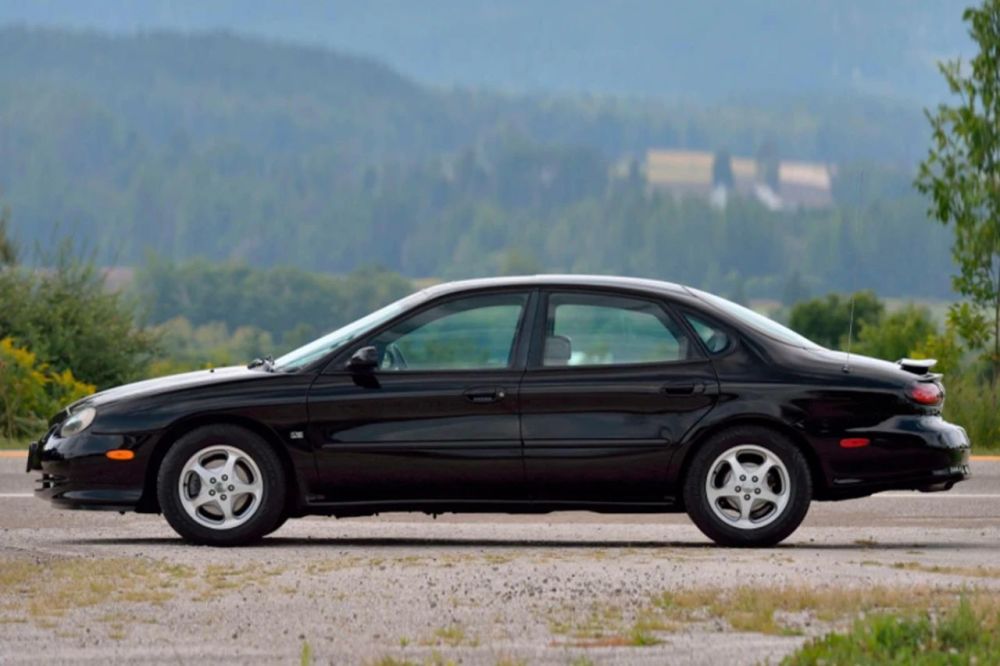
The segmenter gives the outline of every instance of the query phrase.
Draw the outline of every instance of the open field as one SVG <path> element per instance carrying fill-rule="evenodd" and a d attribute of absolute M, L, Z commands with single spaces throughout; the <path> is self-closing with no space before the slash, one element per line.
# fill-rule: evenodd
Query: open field
<path fill-rule="evenodd" d="M 854 502 L 815 505 L 803 527 L 783 547 L 755 552 L 713 548 L 683 516 L 603 516 L 578 512 L 532 517 L 493 515 L 431 518 L 402 514 L 339 521 L 315 518 L 292 521 L 259 547 L 235 550 L 183 546 L 159 517 L 58 511 L 30 497 L 31 484 L 19 458 L 1 457 L 0 462 L 0 663 L 34 663 L 42 646 L 52 663 L 191 663 L 213 660 L 285 665 L 306 658 L 316 664 L 577 664 L 744 663 L 775 662 L 811 637 L 847 627 L 859 610 L 940 608 L 958 603 L 959 593 L 982 604 L 1000 591 L 1000 462 L 974 462 L 974 479 L 943 495 L 892 493 Z"/>

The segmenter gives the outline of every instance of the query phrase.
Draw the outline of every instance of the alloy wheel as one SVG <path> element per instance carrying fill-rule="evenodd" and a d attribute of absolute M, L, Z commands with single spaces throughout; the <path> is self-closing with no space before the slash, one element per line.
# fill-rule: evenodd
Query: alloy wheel
<path fill-rule="evenodd" d="M 718 456 L 709 469 L 705 484 L 706 496 L 713 513 L 725 523 L 739 529 L 749 530 L 763 527 L 772 523 L 780 517 L 788 505 L 791 497 L 790 476 L 784 463 L 772 452 L 760 446 L 749 444 L 742 444 L 728 449 Z"/>
<path fill-rule="evenodd" d="M 255 515 L 262 504 L 264 489 L 263 477 L 257 464 L 250 455 L 236 447 L 228 445 L 213 445 L 199 451 L 190 457 L 183 467 L 178 482 L 180 503 L 187 515 L 200 525 L 216 530 L 226 530 L 234 528 L 247 522 Z"/>

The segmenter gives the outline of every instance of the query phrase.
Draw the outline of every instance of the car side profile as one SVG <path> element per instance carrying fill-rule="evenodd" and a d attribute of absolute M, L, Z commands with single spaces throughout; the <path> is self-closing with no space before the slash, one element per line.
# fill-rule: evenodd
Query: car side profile
<path fill-rule="evenodd" d="M 969 476 L 969 443 L 965 430 L 942 419 L 943 385 L 928 361 L 889 362 L 827 350 L 755 312 L 696 289 L 659 281 L 599 276 L 525 276 L 440 284 L 402 299 L 277 359 L 150 380 L 107 390 L 72 404 L 54 417 L 46 434 L 29 448 L 28 471 L 41 471 L 36 494 L 60 507 L 160 513 L 189 542 L 222 546 L 252 543 L 279 528 L 286 519 L 308 515 L 357 516 L 389 511 L 542 513 L 567 509 L 617 513 L 686 512 L 708 538 L 727 546 L 769 546 L 784 540 L 801 524 L 812 501 L 844 500 L 892 489 L 943 491 Z"/>

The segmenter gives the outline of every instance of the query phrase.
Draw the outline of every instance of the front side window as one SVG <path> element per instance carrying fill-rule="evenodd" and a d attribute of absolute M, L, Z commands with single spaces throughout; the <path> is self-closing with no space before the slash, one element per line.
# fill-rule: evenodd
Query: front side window
<path fill-rule="evenodd" d="M 547 367 L 566 366 L 584 366 L 673 362 L 688 359 L 690 352 L 688 340 L 680 328 L 659 305 L 651 301 L 609 295 L 558 293 L 550 296 L 548 300 L 547 319 L 542 364 Z"/>
<path fill-rule="evenodd" d="M 380 354 L 379 368 L 383 371 L 503 369 L 510 365 L 517 331 L 527 298 L 524 294 L 500 294 L 479 296 L 449 301 L 428 309 L 396 324 L 376 337 L 372 342 Z"/>
<path fill-rule="evenodd" d="M 339 348 L 345 346 L 355 339 L 368 333 L 426 298 L 424 292 L 418 292 L 390 304 L 280 357 L 275 362 L 275 368 L 280 371 L 292 372 L 300 369 L 329 355 Z"/>

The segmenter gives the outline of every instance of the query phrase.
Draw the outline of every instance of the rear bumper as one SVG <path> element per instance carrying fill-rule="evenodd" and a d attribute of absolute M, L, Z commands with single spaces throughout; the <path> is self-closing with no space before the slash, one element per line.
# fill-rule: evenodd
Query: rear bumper
<path fill-rule="evenodd" d="M 969 462 L 971 447 L 967 433 L 962 427 L 948 422 L 937 416 L 900 416 L 887 420 L 876 427 L 842 434 L 843 437 L 870 439 L 870 443 L 867 447 L 846 449 L 840 448 L 840 437 L 824 442 L 826 467 L 829 482 L 824 495 L 816 499 L 845 499 L 864 496 L 886 490 L 919 490 L 929 492 L 947 490 L 970 476 Z"/>

